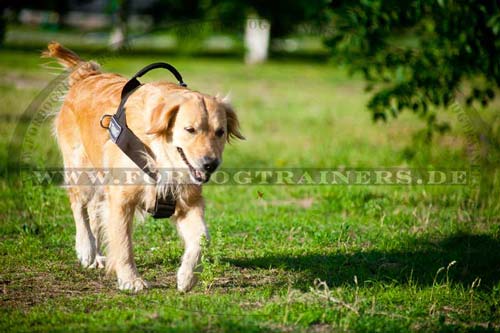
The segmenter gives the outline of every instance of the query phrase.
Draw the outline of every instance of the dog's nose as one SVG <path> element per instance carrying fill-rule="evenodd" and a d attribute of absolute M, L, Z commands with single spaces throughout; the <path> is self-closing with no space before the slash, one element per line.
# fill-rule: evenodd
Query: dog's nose
<path fill-rule="evenodd" d="M 220 161 L 216 158 L 214 158 L 206 156 L 203 159 L 203 169 L 208 172 L 212 172 L 216 170 L 216 169 L 219 165 Z"/>

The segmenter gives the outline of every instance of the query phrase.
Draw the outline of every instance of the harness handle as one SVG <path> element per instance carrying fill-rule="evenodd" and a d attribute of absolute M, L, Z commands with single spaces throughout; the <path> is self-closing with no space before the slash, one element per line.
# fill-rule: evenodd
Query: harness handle
<path fill-rule="evenodd" d="M 123 89 L 121 95 L 122 100 L 131 92 L 141 85 L 140 81 L 138 79 L 153 69 L 162 68 L 169 70 L 175 77 L 179 83 L 179 85 L 183 87 L 187 87 L 187 83 L 184 83 L 181 75 L 174 66 L 167 63 L 162 62 L 158 62 L 149 65 L 143 68 L 136 73 L 125 85 Z"/>
<path fill-rule="evenodd" d="M 181 86 L 187 86 L 183 81 L 181 74 L 179 73 L 175 67 L 167 63 L 162 62 L 159 62 L 148 65 L 136 73 L 133 77 L 134 78 L 139 78 L 151 70 L 158 68 L 163 68 L 169 70 L 175 77 L 178 81 Z"/>

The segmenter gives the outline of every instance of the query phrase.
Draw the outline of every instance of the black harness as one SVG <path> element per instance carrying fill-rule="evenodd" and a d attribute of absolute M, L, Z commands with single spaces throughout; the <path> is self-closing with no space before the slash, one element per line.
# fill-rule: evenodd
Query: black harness
<path fill-rule="evenodd" d="M 163 68 L 169 70 L 175 77 L 178 81 L 180 86 L 186 87 L 181 75 L 172 65 L 165 63 L 159 62 L 148 65 L 135 74 L 124 86 L 121 93 L 121 100 L 117 112 L 113 115 L 106 114 L 102 116 L 100 123 L 101 127 L 108 129 L 111 139 L 136 165 L 156 182 L 158 181 L 158 173 L 149 167 L 147 155 L 153 159 L 155 159 L 153 152 L 134 134 L 132 130 L 128 128 L 126 120 L 126 112 L 125 104 L 131 94 L 142 85 L 138 79 L 151 70 L 158 68 Z M 174 214 L 175 211 L 176 201 L 172 193 L 168 192 L 165 198 L 157 194 L 155 207 L 148 211 L 154 219 L 167 218 Z M 109 117 L 109 125 L 102 123 Z"/>

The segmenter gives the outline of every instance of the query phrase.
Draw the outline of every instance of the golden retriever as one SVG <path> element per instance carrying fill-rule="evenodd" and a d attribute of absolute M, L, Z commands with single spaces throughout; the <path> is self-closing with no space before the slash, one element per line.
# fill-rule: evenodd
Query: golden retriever
<path fill-rule="evenodd" d="M 149 286 L 138 274 L 133 254 L 132 224 L 135 211 L 146 211 L 155 205 L 156 196 L 171 190 L 175 193 L 176 209 L 172 218 L 185 245 L 185 249 L 177 276 L 177 288 L 181 291 L 188 291 L 196 284 L 200 263 L 203 237 L 210 238 L 204 218 L 204 206 L 201 186 L 221 162 L 225 144 L 231 137 L 243 139 L 236 114 L 227 101 L 191 90 L 169 82 L 146 83 L 136 90 L 127 101 L 126 110 L 128 126 L 154 154 L 155 160 L 151 162 L 154 168 L 181 169 L 189 170 L 190 182 L 162 185 L 137 184 L 133 185 L 79 186 L 68 186 L 68 194 L 76 226 L 76 251 L 79 260 L 84 267 L 106 267 L 107 271 L 116 273 L 119 289 L 137 291 Z M 117 74 L 103 73 L 97 63 L 84 61 L 77 54 L 52 41 L 42 56 L 54 58 L 70 71 L 68 79 L 69 89 L 62 106 L 55 119 L 55 132 L 63 158 L 65 169 L 84 168 L 119 170 L 125 168 L 139 169 L 109 138 L 108 131 L 100 126 L 100 119 L 105 114 L 115 114 L 120 101 L 120 94 L 127 79 Z M 106 244 L 106 258 L 101 253 L 100 234 L 101 226 Z"/>

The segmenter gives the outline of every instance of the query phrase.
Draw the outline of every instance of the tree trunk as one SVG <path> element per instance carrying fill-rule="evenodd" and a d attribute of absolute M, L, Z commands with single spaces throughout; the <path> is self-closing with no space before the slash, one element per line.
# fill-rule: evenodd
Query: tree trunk
<path fill-rule="evenodd" d="M 6 34 L 7 24 L 5 15 L 4 10 L 5 9 L 0 7 L 0 47 L 2 47 L 4 43 Z"/>
<path fill-rule="evenodd" d="M 269 44 L 270 38 L 270 29 L 271 25 L 268 21 L 263 19 L 249 18 L 246 23 L 245 32 L 245 49 L 246 47 L 245 62 L 248 64 L 253 64 L 262 63 L 266 61 L 268 57 Z"/>
<path fill-rule="evenodd" d="M 110 36 L 109 45 L 110 50 L 121 50 L 126 46 L 127 42 L 127 23 L 129 4 L 129 0 L 117 0 L 117 6 L 118 4 L 117 12 L 113 13 L 114 19 L 114 25 Z"/>

